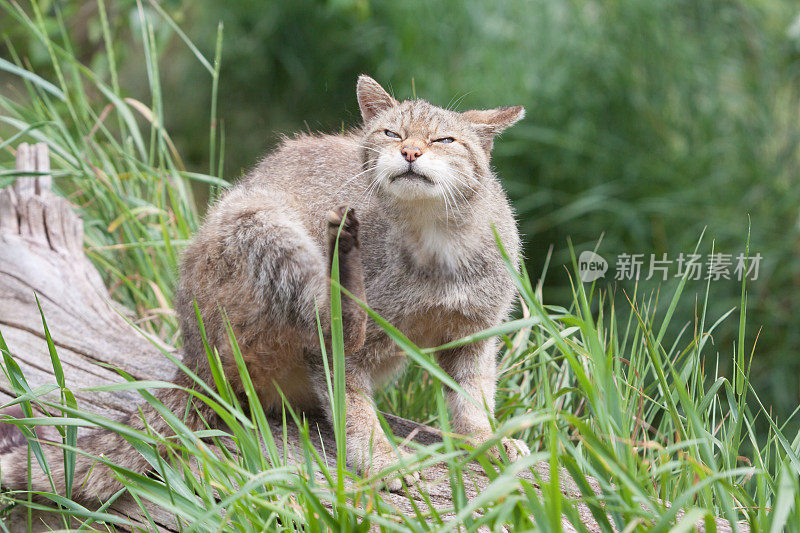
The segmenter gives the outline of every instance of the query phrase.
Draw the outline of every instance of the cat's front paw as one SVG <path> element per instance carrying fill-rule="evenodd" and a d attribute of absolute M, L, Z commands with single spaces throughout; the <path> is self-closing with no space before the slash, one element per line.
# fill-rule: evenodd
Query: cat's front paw
<path fill-rule="evenodd" d="M 420 472 L 411 470 L 411 465 L 413 462 L 412 455 L 402 450 L 398 450 L 400 457 L 394 452 L 385 453 L 373 456 L 371 463 L 364 471 L 364 475 L 368 477 L 383 471 L 390 470 L 390 473 L 381 478 L 381 483 L 389 492 L 398 492 L 402 490 L 404 482 L 407 487 L 415 486 L 420 480 Z"/>
<path fill-rule="evenodd" d="M 522 457 L 530 455 L 530 450 L 526 444 L 522 440 L 510 438 L 501 438 L 501 445 L 510 461 L 515 462 Z"/>
<path fill-rule="evenodd" d="M 403 490 L 403 482 L 408 487 L 414 487 L 420 480 L 420 476 L 419 472 L 412 472 L 407 474 L 403 474 L 401 477 L 391 476 L 382 478 L 382 483 L 389 492 L 399 492 Z"/>
<path fill-rule="evenodd" d="M 520 458 L 524 456 L 530 455 L 530 451 L 526 443 L 518 439 L 503 437 L 500 441 L 499 445 L 490 449 L 488 453 L 494 458 L 499 460 L 502 455 L 499 447 L 504 451 L 510 462 L 515 462 Z M 493 434 L 489 432 L 479 434 L 469 440 L 476 446 L 477 446 L 493 438 Z"/>

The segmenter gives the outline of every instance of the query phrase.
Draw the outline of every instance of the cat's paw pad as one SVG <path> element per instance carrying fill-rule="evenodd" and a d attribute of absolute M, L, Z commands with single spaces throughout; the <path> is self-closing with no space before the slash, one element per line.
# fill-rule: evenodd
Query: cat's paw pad
<path fill-rule="evenodd" d="M 327 216 L 327 230 L 332 250 L 338 235 L 339 243 L 339 253 L 346 253 L 359 246 L 358 232 L 359 228 L 359 222 L 353 209 L 346 206 L 341 206 L 330 211 Z M 341 233 L 338 232 L 341 226 Z M 341 223 L 344 218 L 344 224 Z"/>

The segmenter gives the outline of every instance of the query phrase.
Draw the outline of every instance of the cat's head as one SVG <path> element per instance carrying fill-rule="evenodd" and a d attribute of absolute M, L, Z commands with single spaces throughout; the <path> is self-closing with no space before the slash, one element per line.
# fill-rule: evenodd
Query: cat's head
<path fill-rule="evenodd" d="M 373 174 L 376 189 L 398 201 L 438 203 L 445 207 L 459 208 L 480 192 L 484 182 L 493 178 L 490 168 L 490 154 L 495 136 L 524 117 L 524 108 L 520 106 L 459 112 L 435 106 L 424 100 L 397 101 L 372 78 L 363 75 L 358 78 L 357 97 L 363 120 L 363 138 L 361 142 L 365 164 Z"/>

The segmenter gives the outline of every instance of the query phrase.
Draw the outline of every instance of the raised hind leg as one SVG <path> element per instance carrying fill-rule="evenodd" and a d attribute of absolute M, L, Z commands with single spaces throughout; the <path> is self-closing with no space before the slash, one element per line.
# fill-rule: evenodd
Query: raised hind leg
<path fill-rule="evenodd" d="M 366 323 L 366 313 L 357 303 L 346 296 L 342 296 L 342 316 L 344 333 L 345 361 L 345 404 L 346 414 L 345 427 L 348 462 L 366 475 L 384 470 L 396 464 L 400 459 L 381 428 L 372 399 L 373 389 L 372 377 L 368 370 L 360 367 L 356 358 L 347 357 L 361 348 L 364 342 Z M 354 212 L 341 207 L 330 212 L 328 218 L 329 256 L 331 260 L 338 241 L 339 275 L 341 285 L 360 300 L 364 301 L 363 275 L 358 235 L 359 223 Z M 333 418 L 324 366 L 316 353 L 308 353 L 310 372 L 316 393 L 327 414 L 329 421 L 333 422 Z M 401 480 L 392 475 L 383 480 L 389 490 L 400 490 L 402 486 Z M 410 473 L 403 476 L 406 483 L 410 485 L 419 479 L 418 474 Z M 332 372 L 332 364 L 329 357 L 329 368 Z"/>
<path fill-rule="evenodd" d="M 361 301 L 365 301 L 365 295 L 363 279 L 363 271 L 358 233 L 359 223 L 354 211 L 343 206 L 329 212 L 327 217 L 329 246 L 329 269 L 332 265 L 334 252 L 338 248 L 339 284 Z M 366 328 L 366 313 L 357 302 L 343 294 L 342 299 L 342 315 L 345 353 L 351 353 L 363 346 Z"/>

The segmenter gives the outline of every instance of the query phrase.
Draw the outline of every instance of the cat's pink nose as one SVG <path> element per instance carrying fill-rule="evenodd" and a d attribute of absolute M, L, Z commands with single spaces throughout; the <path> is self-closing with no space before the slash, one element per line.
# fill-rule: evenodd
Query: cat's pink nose
<path fill-rule="evenodd" d="M 413 162 L 414 160 L 422 155 L 422 150 L 417 146 L 409 144 L 401 147 L 401 152 L 405 159 L 409 162 Z"/>

